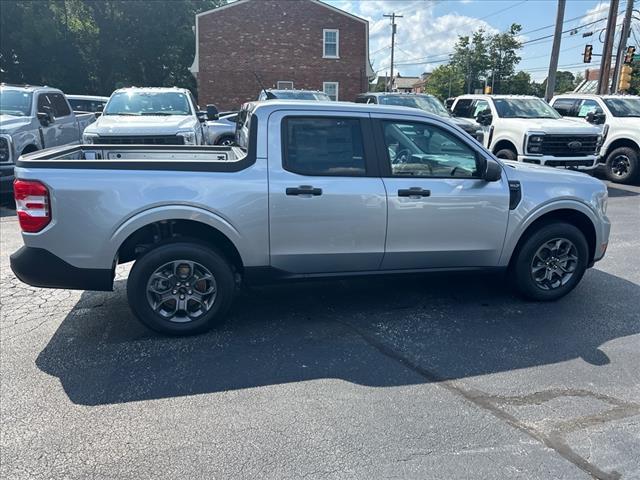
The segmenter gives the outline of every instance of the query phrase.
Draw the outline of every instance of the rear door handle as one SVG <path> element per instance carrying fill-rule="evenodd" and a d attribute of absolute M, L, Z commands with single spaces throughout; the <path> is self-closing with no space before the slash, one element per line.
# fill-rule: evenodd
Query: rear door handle
<path fill-rule="evenodd" d="M 322 188 L 315 188 L 311 186 L 307 185 L 303 185 L 298 187 L 292 187 L 286 188 L 286 195 L 293 196 L 305 195 L 318 196 L 322 195 Z"/>
<path fill-rule="evenodd" d="M 398 197 L 412 197 L 416 196 L 421 197 L 428 197 L 432 194 L 430 190 L 426 190 L 420 187 L 412 187 L 408 189 L 398 189 Z"/>

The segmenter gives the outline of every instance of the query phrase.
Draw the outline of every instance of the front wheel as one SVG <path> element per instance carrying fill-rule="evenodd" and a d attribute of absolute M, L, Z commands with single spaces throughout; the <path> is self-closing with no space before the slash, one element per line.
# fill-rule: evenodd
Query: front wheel
<path fill-rule="evenodd" d="M 227 135 L 222 137 L 216 142 L 218 144 L 216 145 L 227 146 L 231 146 L 235 145 L 235 137 L 231 135 Z"/>
<path fill-rule="evenodd" d="M 235 289 L 234 274 L 231 266 L 224 256 L 202 244 L 184 242 L 162 245 L 150 251 L 135 262 L 128 279 L 127 288 L 128 302 L 136 317 L 149 328 L 162 333 L 174 335 L 188 335 L 202 333 L 210 329 L 220 321 L 231 305 Z"/>
<path fill-rule="evenodd" d="M 510 160 L 514 161 L 517 160 L 517 153 L 512 150 L 508 148 L 506 148 L 500 150 L 495 153 L 496 157 L 501 159 Z"/>
<path fill-rule="evenodd" d="M 627 147 L 621 147 L 613 150 L 607 157 L 605 166 L 607 178 L 613 182 L 627 184 L 636 182 L 640 177 L 640 161 L 638 152 L 631 148 Z"/>
<path fill-rule="evenodd" d="M 511 273 L 515 284 L 519 292 L 527 298 L 538 301 L 547 301 L 559 299 L 574 289 L 581 279 L 587 267 L 589 258 L 587 242 L 582 232 L 573 225 L 564 223 L 552 223 L 541 227 L 527 238 L 517 251 L 513 260 Z"/>

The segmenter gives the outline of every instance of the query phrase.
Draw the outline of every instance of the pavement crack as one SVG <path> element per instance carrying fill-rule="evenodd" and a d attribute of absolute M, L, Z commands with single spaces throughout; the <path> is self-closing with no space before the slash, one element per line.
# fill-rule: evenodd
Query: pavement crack
<path fill-rule="evenodd" d="M 553 390 L 536 393 L 522 397 L 506 397 L 491 395 L 457 381 L 445 378 L 423 367 L 381 341 L 374 335 L 344 321 L 336 320 L 334 321 L 357 335 L 365 342 L 381 354 L 409 369 L 429 382 L 436 383 L 453 394 L 466 400 L 543 444 L 597 480 L 617 480 L 622 477 L 618 471 L 606 472 L 580 455 L 571 448 L 564 438 L 565 429 L 558 429 L 550 434 L 546 434 L 538 429 L 526 424 L 499 406 L 500 402 L 524 405 L 542 403 L 558 396 L 563 396 L 559 392 L 571 392 L 578 396 L 606 397 L 607 402 L 617 406 L 624 411 L 623 417 L 615 417 L 621 414 L 616 407 L 608 412 L 615 412 L 610 419 L 623 418 L 632 414 L 638 414 L 638 406 L 634 404 L 628 404 L 617 399 L 583 390 Z M 585 426 L 593 424 L 588 422 L 602 423 L 602 419 L 595 419 L 609 413 L 605 413 L 584 418 L 593 418 L 586 422 Z M 571 430 L 585 427 L 579 425 Z"/>

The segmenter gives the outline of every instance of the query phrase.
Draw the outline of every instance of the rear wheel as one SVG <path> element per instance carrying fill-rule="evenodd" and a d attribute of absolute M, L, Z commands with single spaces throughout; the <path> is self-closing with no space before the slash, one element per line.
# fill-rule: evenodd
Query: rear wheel
<path fill-rule="evenodd" d="M 129 304 L 137 318 L 148 327 L 159 332 L 174 335 L 187 335 L 205 332 L 218 324 L 231 305 L 235 290 L 234 274 L 231 266 L 224 256 L 216 251 L 199 244 L 186 242 L 168 244 L 155 248 L 136 261 L 130 273 L 127 285 L 127 293 Z"/>
<path fill-rule="evenodd" d="M 627 147 L 621 147 L 613 150 L 607 157 L 605 167 L 606 171 L 606 175 L 609 180 L 614 182 L 627 184 L 636 182 L 640 177 L 640 161 L 637 150 Z"/>
<path fill-rule="evenodd" d="M 556 300 L 570 292 L 579 283 L 588 265 L 588 244 L 582 232 L 573 225 L 564 223 L 552 223 L 543 226 L 529 236 L 519 248 L 512 264 L 512 273 L 514 282 L 521 294 L 530 299 L 540 301 Z"/>
<path fill-rule="evenodd" d="M 500 150 L 496 152 L 496 157 L 507 160 L 517 160 L 517 153 L 509 148 L 505 148 Z"/>

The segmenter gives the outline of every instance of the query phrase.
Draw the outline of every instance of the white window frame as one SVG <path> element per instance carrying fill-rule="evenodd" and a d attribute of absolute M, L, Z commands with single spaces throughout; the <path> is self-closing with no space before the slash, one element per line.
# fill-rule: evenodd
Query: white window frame
<path fill-rule="evenodd" d="M 338 59 L 340 58 L 339 53 L 339 29 L 323 29 L 323 58 L 334 59 Z M 329 55 L 326 54 L 326 44 L 327 46 L 326 37 L 326 33 L 329 32 L 335 32 L 336 36 L 336 52 L 335 56 Z"/>
<path fill-rule="evenodd" d="M 276 84 L 278 90 L 284 90 L 288 89 L 292 90 L 294 89 L 294 85 L 293 81 L 277 81 Z M 289 87 L 285 87 L 280 85 L 282 84 L 287 84 L 291 86 Z"/>
<path fill-rule="evenodd" d="M 329 85 L 335 85 L 335 101 L 339 101 L 339 82 L 333 81 L 329 81 L 331 82 L 323 82 L 323 92 L 329 95 L 326 90 L 326 86 Z"/>

